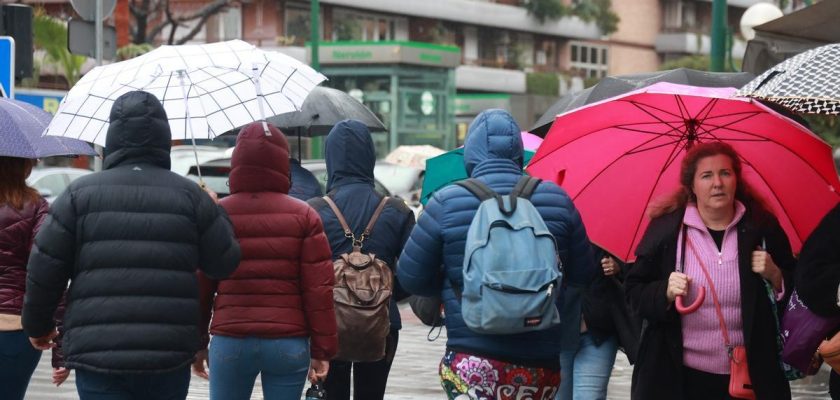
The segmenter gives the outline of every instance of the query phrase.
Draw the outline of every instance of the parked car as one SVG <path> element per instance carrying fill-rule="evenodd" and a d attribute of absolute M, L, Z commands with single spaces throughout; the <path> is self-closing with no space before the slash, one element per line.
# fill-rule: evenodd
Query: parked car
<path fill-rule="evenodd" d="M 28 185 L 34 188 L 51 204 L 67 187 L 71 182 L 80 177 L 91 173 L 92 171 L 86 169 L 59 167 L 47 167 L 43 168 L 34 168 L 26 181 Z"/>
<path fill-rule="evenodd" d="M 227 149 L 215 146 L 197 145 L 194 150 L 192 145 L 176 145 L 171 148 L 170 156 L 171 160 L 171 165 L 170 169 L 180 175 L 184 176 L 188 174 L 190 167 L 196 165 L 196 156 L 198 159 L 198 164 L 200 165 L 205 162 L 212 160 L 230 157 L 230 153 Z"/>
<path fill-rule="evenodd" d="M 220 198 L 224 197 L 230 194 L 228 180 L 231 168 L 231 158 L 222 158 L 208 161 L 199 165 L 202 178 L 208 188 L 217 193 Z M 326 164 L 323 160 L 304 160 L 301 165 L 312 173 L 321 185 L 323 192 L 326 192 L 327 175 Z M 199 182 L 199 169 L 194 164 L 189 170 L 186 177 L 194 181 Z M 376 178 L 374 182 L 376 191 L 387 196 L 391 196 L 391 192 Z"/>

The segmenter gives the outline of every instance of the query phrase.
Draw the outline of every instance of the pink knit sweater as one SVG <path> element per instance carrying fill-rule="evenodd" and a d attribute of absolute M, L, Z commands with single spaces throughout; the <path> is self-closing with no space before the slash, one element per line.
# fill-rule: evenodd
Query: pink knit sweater
<path fill-rule="evenodd" d="M 713 299 L 710 286 L 699 264 L 699 259 L 702 258 L 715 287 L 732 346 L 744 345 L 743 326 L 740 303 L 740 281 L 738 261 L 738 242 L 736 225 L 744 215 L 745 207 L 737 201 L 734 220 L 726 227 L 720 252 L 702 220 L 695 205 L 691 203 L 687 206 L 683 222 L 687 227 L 688 237 L 699 254 L 695 254 L 690 246 L 686 246 L 685 272 L 691 279 L 688 296 L 684 299 L 685 304 L 693 303 L 701 286 L 706 288 L 705 301 L 696 312 L 682 316 L 683 362 L 686 367 L 715 374 L 729 374 L 729 361 Z M 678 239 L 677 265 L 680 265 L 682 242 L 682 230 Z"/>

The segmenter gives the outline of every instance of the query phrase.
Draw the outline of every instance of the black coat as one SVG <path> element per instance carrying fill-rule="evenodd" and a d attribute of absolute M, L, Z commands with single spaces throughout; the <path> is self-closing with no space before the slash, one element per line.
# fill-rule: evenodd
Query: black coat
<path fill-rule="evenodd" d="M 169 171 L 170 131 L 162 105 L 147 92 L 131 92 L 118 98 L 112 108 L 103 171 L 79 178 L 55 201 L 38 235 L 29 261 L 22 324 L 30 337 L 42 337 L 53 329 L 53 314 L 69 279 L 63 343 L 67 367 L 114 374 L 168 371 L 190 365 L 199 344 L 199 304 L 196 271 L 199 267 L 209 276 L 219 279 L 227 277 L 238 264 L 240 251 L 227 216 L 195 183 Z"/>
<path fill-rule="evenodd" d="M 659 399 L 678 400 L 684 398 L 682 369 L 683 354 L 681 320 L 674 307 L 667 302 L 666 291 L 669 274 L 675 271 L 678 234 L 685 209 L 681 209 L 652 220 L 636 251 L 637 260 L 626 279 L 626 293 L 631 306 L 646 320 L 632 379 L 632 399 Z M 773 216 L 766 214 L 757 215 L 748 211 L 737 225 L 738 233 L 738 251 L 743 331 L 751 379 L 758 399 L 791 399 L 790 388 L 779 363 L 776 328 L 771 303 L 761 277 L 751 271 L 751 253 L 766 239 L 768 251 L 782 271 L 787 292 L 792 291 L 792 275 L 795 263 L 787 237 Z"/>
<path fill-rule="evenodd" d="M 808 307 L 817 314 L 827 317 L 832 317 L 840 315 L 840 308 L 837 304 L 837 293 L 840 282 L 840 205 L 833 208 L 822 220 L 808 238 L 803 247 L 796 273 L 796 282 L 798 294 Z"/>

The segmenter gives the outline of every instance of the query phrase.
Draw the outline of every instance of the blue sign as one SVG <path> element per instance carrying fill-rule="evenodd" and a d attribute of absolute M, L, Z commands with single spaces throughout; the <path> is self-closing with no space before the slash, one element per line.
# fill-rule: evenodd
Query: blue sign
<path fill-rule="evenodd" d="M 0 36 L 0 93 L 1 97 L 14 98 L 14 63 L 15 45 L 13 37 L 4 36 Z"/>
<path fill-rule="evenodd" d="M 36 89 L 24 88 L 18 88 L 15 92 L 15 99 L 32 104 L 52 114 L 56 113 L 61 101 L 67 92 L 63 91 Z"/>

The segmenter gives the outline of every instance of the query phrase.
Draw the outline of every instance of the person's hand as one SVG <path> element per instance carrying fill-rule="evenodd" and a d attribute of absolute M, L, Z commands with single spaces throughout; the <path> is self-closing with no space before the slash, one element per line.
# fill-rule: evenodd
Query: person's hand
<path fill-rule="evenodd" d="M 214 203 L 218 204 L 219 202 L 218 194 L 208 187 L 202 183 L 201 187 L 210 197 L 214 202 Z"/>
<path fill-rule="evenodd" d="M 42 351 L 51 349 L 55 347 L 55 343 L 53 343 L 53 339 L 59 335 L 56 329 L 53 329 L 50 333 L 44 336 L 36 338 L 30 337 L 29 339 L 33 347 L 37 349 Z"/>
<path fill-rule="evenodd" d="M 195 360 L 192 365 L 192 370 L 195 375 L 205 379 L 209 379 L 209 365 L 208 350 L 204 349 L 200 350 L 196 353 Z"/>
<path fill-rule="evenodd" d="M 601 266 L 603 270 L 605 276 L 609 277 L 620 273 L 620 267 L 614 258 L 606 256 L 601 259 Z"/>
<path fill-rule="evenodd" d="M 669 277 L 666 295 L 669 302 L 674 302 L 677 296 L 683 296 L 688 294 L 688 286 L 692 279 L 687 275 L 682 273 L 676 272 L 672 272 Z"/>
<path fill-rule="evenodd" d="M 763 250 L 755 250 L 752 254 L 752 271 L 758 274 L 771 283 L 777 291 L 782 289 L 782 275 L 780 270 L 773 260 L 771 255 L 767 252 Z"/>
<path fill-rule="evenodd" d="M 61 367 L 63 368 L 53 368 L 52 379 L 52 383 L 56 385 L 57 387 L 64 383 L 69 376 L 71 370 Z"/>
<path fill-rule="evenodd" d="M 329 367 L 329 360 L 323 360 L 311 359 L 311 367 L 309 371 L 308 378 L 310 383 L 314 384 L 319 381 L 323 381 L 326 377 L 328 373 Z"/>

